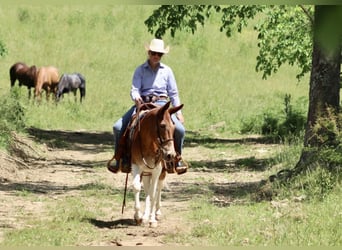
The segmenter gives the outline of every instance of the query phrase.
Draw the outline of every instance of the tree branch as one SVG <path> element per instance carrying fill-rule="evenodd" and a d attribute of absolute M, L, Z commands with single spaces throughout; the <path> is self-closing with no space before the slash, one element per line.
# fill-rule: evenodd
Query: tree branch
<path fill-rule="evenodd" d="M 310 21 L 312 25 L 314 24 L 314 20 L 313 17 L 309 12 L 303 5 L 299 5 L 300 7 L 306 15 Z"/>

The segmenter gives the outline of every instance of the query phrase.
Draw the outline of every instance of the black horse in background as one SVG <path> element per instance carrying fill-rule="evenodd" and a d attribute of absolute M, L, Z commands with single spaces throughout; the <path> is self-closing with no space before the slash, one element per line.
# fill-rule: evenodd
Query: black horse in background
<path fill-rule="evenodd" d="M 71 74 L 63 74 L 60 79 L 58 86 L 56 97 L 57 101 L 59 101 L 61 97 L 62 97 L 64 93 L 69 93 L 71 90 L 74 94 L 76 99 L 77 89 L 81 90 L 80 91 L 80 102 L 82 102 L 82 99 L 85 98 L 86 90 L 86 81 L 83 75 L 79 73 L 73 73 Z"/>
<path fill-rule="evenodd" d="M 24 63 L 22 62 L 17 62 L 11 66 L 9 72 L 10 76 L 11 86 L 12 88 L 15 84 L 16 80 L 18 80 L 20 88 L 22 85 L 27 86 L 28 90 L 28 97 L 31 98 L 31 88 L 35 88 L 35 78 L 36 80 L 37 69 L 35 65 L 33 65 L 30 67 Z"/>

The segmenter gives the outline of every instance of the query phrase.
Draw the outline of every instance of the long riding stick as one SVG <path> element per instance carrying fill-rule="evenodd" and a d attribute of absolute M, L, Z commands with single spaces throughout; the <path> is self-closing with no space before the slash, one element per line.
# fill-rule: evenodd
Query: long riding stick
<path fill-rule="evenodd" d="M 126 193 L 127 189 L 128 175 L 130 173 L 127 173 L 126 176 L 125 186 L 124 193 L 124 198 L 122 206 L 122 214 L 123 214 L 126 203 Z"/>

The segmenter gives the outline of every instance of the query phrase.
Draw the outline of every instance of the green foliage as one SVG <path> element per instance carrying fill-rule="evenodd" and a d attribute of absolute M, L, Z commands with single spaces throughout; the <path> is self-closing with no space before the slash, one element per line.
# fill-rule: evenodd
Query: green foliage
<path fill-rule="evenodd" d="M 298 79 L 302 78 L 305 74 L 309 72 L 311 68 L 312 41 L 311 32 L 311 18 L 313 15 L 313 8 L 311 7 L 307 8 L 305 13 L 300 7 L 286 6 L 273 6 L 265 10 L 265 18 L 262 23 L 258 24 L 255 28 L 258 33 L 258 47 L 260 48 L 257 60 L 256 71 L 263 71 L 263 78 L 265 79 L 273 73 L 277 72 L 281 65 L 287 62 L 291 65 L 298 65 L 301 71 L 297 76 Z"/>
<path fill-rule="evenodd" d="M 174 37 L 177 30 L 182 30 L 191 31 L 193 34 L 197 29 L 197 23 L 204 25 L 205 18 L 208 18 L 210 14 L 209 9 L 211 9 L 204 5 L 164 5 L 154 10 L 152 14 L 149 18 L 144 21 L 147 26 L 150 33 L 155 33 L 155 38 L 156 37 L 163 37 L 168 29 L 170 29 L 171 36 Z M 154 27 L 157 27 L 155 32 L 154 31 Z"/>
<path fill-rule="evenodd" d="M 257 14 L 264 11 L 265 10 L 265 6 L 256 5 L 248 6 L 241 5 L 237 5 L 235 6 L 231 6 L 225 7 L 215 6 L 216 13 L 217 12 L 222 12 L 222 16 L 221 19 L 222 25 L 220 28 L 221 32 L 225 31 L 227 36 L 227 37 L 231 37 L 234 29 L 234 25 L 236 26 L 236 30 L 241 33 L 243 28 L 243 27 L 247 27 L 248 23 L 249 20 L 255 18 Z"/>
<path fill-rule="evenodd" d="M 149 32 L 154 33 L 156 37 L 162 37 L 169 30 L 172 37 L 174 37 L 177 30 L 183 30 L 190 31 L 194 34 L 197 29 L 198 24 L 204 26 L 205 23 L 213 13 L 222 13 L 220 31 L 225 32 L 227 37 L 231 37 L 234 30 L 241 32 L 244 27 L 247 27 L 248 23 L 251 19 L 258 18 L 259 24 L 255 25 L 255 29 L 258 33 L 258 40 L 259 54 L 256 58 L 256 71 L 263 72 L 262 78 L 265 79 L 272 74 L 277 72 L 282 65 L 286 62 L 292 66 L 297 64 L 301 71 L 297 74 L 297 78 L 301 79 L 304 75 L 310 71 L 311 65 L 312 43 L 311 35 L 313 7 L 281 6 L 255 6 L 233 5 L 229 6 L 181 5 L 164 5 L 154 10 L 152 14 L 145 22 Z"/>
<path fill-rule="evenodd" d="M 316 162 L 315 164 L 311 164 L 306 170 L 294 176 L 286 181 L 274 182 L 274 189 L 278 194 L 278 198 L 286 198 L 295 196 L 298 197 L 305 197 L 305 199 L 312 201 L 324 201 L 328 196 L 340 191 L 339 190 L 341 187 L 342 176 L 341 167 L 335 167 L 335 169 L 328 169 L 324 162 Z"/>
<path fill-rule="evenodd" d="M 284 109 L 281 111 L 275 110 L 271 110 L 264 113 L 262 119 L 260 115 L 253 118 L 249 118 L 248 120 L 242 121 L 242 132 L 247 133 L 254 132 L 280 139 L 284 140 L 286 138 L 294 138 L 300 136 L 304 130 L 306 119 L 305 115 L 306 111 L 304 109 L 300 109 L 303 105 L 296 104 L 295 108 L 291 103 L 291 94 L 285 94 L 284 99 Z"/>
<path fill-rule="evenodd" d="M 336 171 L 336 169 L 341 169 L 342 163 L 342 112 L 337 112 L 330 108 L 328 108 L 325 116 L 317 119 L 317 123 L 313 126 L 313 131 L 315 139 L 319 143 L 320 147 L 315 154 L 315 160 L 319 162 L 322 166 L 331 171 Z"/>
<path fill-rule="evenodd" d="M 24 107 L 20 101 L 19 93 L 18 88 L 14 88 L 8 95 L 3 95 L 0 100 L 0 112 L 1 116 L 0 123 L 0 146 L 6 147 L 10 139 L 10 131 L 22 131 L 25 127 L 25 111 Z"/>

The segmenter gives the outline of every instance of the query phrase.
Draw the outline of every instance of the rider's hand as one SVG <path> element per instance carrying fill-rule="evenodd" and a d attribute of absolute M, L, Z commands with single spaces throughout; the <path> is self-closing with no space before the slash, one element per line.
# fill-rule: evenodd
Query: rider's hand
<path fill-rule="evenodd" d="M 141 97 L 139 97 L 135 98 L 134 102 L 135 100 L 135 105 L 137 106 L 143 103 L 143 101 Z"/>

